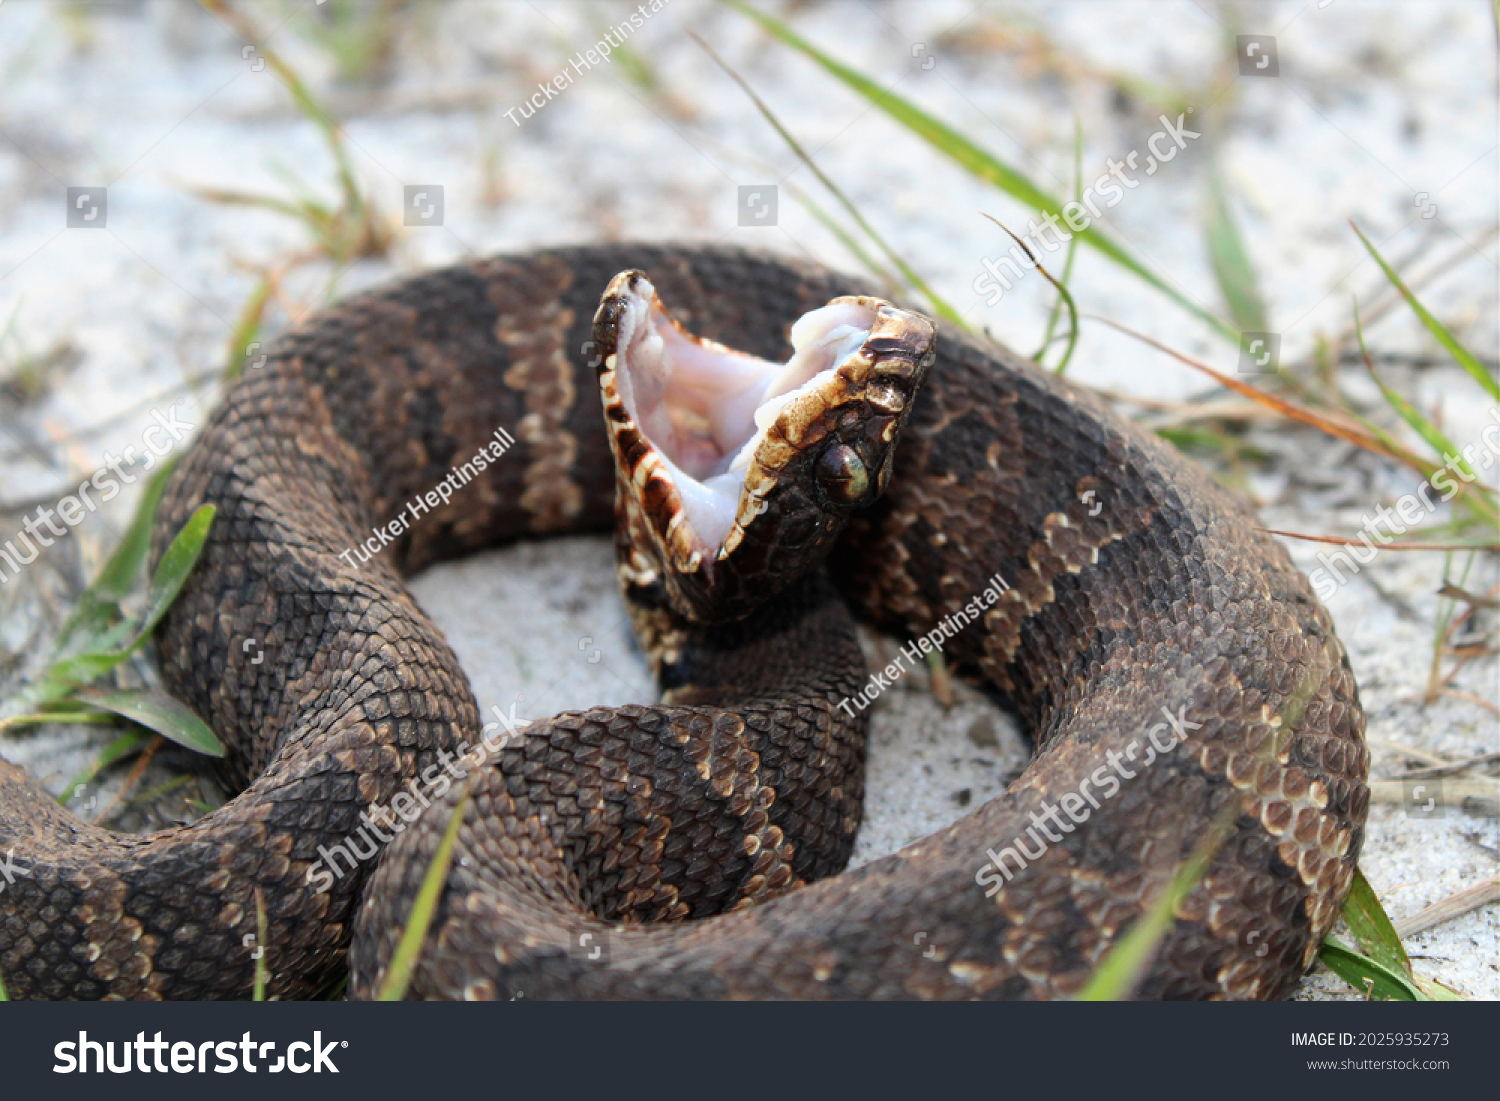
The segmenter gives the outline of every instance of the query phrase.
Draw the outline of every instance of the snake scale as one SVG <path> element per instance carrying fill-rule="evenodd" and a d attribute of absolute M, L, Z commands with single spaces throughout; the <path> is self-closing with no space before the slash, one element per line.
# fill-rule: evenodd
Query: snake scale
<path fill-rule="evenodd" d="M 377 992 L 418 888 L 457 809 L 454 860 L 408 992 L 410 997 L 1051 998 L 1075 995 L 1207 836 L 1220 839 L 1133 993 L 1140 998 L 1286 997 L 1309 967 L 1351 884 L 1368 805 L 1363 717 L 1347 657 L 1306 581 L 1239 502 L 1164 442 L 1129 425 L 1090 394 L 989 343 L 944 328 L 920 391 L 892 422 L 902 435 L 873 506 L 778 534 L 797 566 L 783 578 L 774 545 L 741 547 L 777 594 L 746 618 L 700 627 L 673 615 L 705 594 L 670 576 L 680 540 L 660 499 L 624 501 L 621 526 L 653 552 L 619 557 L 633 615 L 666 689 L 662 704 L 563 713 L 514 733 L 472 770 L 452 765 L 489 730 L 455 657 L 401 582 L 422 566 L 510 540 L 615 527 L 615 446 L 641 457 L 623 414 L 600 426 L 601 345 L 620 335 L 599 297 L 618 272 L 640 268 L 686 330 L 767 360 L 786 360 L 790 323 L 840 296 L 870 294 L 863 282 L 802 261 L 725 248 L 616 244 L 505 255 L 419 275 L 333 305 L 280 337 L 264 367 L 244 373 L 174 474 L 158 512 L 153 558 L 201 503 L 219 508 L 201 560 L 156 638 L 164 681 L 220 734 L 239 796 L 199 821 L 142 837 L 81 823 L 16 768 L 0 760 L 0 848 L 23 870 L 0 896 L 0 973 L 12 998 L 245 998 L 261 914 L 273 997 L 314 996 L 349 970 L 355 997 Z M 1033 761 L 1005 794 L 895 854 L 838 875 L 859 819 L 863 725 L 835 705 L 865 682 L 846 607 L 887 631 L 940 640 L 945 660 L 978 675 L 1016 710 L 1036 745 Z M 503 428 L 515 445 L 357 562 L 347 555 L 493 440 Z M 820 451 L 819 483 L 870 496 L 854 452 L 867 445 L 849 418 L 823 425 L 844 443 Z M 372 833 L 391 842 L 380 858 L 325 876 L 333 846 Z M 873 351 L 916 364 L 912 330 Z M 760 574 L 708 594 L 739 608 Z M 974 600 L 989 589 L 977 623 L 943 632 Z M 405 826 L 406 792 L 433 805 Z"/>

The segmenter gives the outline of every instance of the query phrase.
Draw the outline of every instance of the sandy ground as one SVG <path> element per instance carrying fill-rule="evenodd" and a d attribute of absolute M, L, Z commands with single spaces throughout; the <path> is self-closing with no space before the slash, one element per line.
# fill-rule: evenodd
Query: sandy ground
<path fill-rule="evenodd" d="M 277 49 L 343 121 L 358 181 L 399 224 L 406 187 L 443 188 L 443 225 L 400 227 L 389 256 L 340 268 L 318 261 L 289 271 L 267 313 L 273 331 L 330 298 L 407 271 L 526 245 L 634 237 L 718 241 L 784 250 L 854 269 L 858 262 L 794 197 L 798 188 L 833 206 L 753 108 L 685 34 L 693 29 L 733 63 L 886 236 L 971 323 L 1028 352 L 1037 347 L 1052 297 L 1032 274 L 991 307 L 974 288 L 984 261 L 1006 251 L 982 209 L 1020 228 L 1026 209 L 965 173 L 723 6 L 671 0 L 630 38 L 648 81 L 624 58 L 594 65 L 523 121 L 518 105 L 632 10 L 623 4 L 433 3 L 401 15 L 390 51 L 357 78 L 340 72 L 333 50 L 379 32 L 376 4 L 338 22 L 337 4 L 244 4 L 260 33 L 248 41 L 184 0 L 106 6 L 7 0 L 0 7 L 0 326 L 0 534 L 145 435 L 156 410 L 197 425 L 215 401 L 228 337 L 261 272 L 308 246 L 306 229 L 282 215 L 202 199 L 206 187 L 286 195 L 294 185 L 332 201 L 332 164 L 315 127 L 298 113 L 258 47 Z M 797 28 L 960 129 L 1058 195 L 1071 190 L 1073 118 L 1082 128 L 1085 179 L 1146 146 L 1169 103 L 1198 134 L 1105 214 L 1100 224 L 1194 302 L 1223 313 L 1203 242 L 1210 173 L 1224 179 L 1287 363 L 1305 363 L 1321 341 L 1346 340 L 1356 294 L 1387 378 L 1461 441 L 1476 441 L 1490 407 L 1398 305 L 1346 223 L 1351 218 L 1422 284 L 1423 299 L 1489 364 L 1497 355 L 1495 29 L 1485 3 L 1330 4 L 800 4 Z M 452 640 L 485 708 L 524 696 L 521 715 L 653 696 L 609 581 L 604 539 L 508 549 L 428 572 L 412 587 Z M 1362 686 L 1377 779 L 1397 779 L 1425 753 L 1458 762 L 1500 750 L 1496 658 L 1473 660 L 1451 683 L 1461 694 L 1424 704 L 1445 556 L 1384 551 L 1327 601 Z M 966 686 L 945 712 L 921 677 L 905 677 L 875 710 L 868 815 L 855 861 L 891 852 L 997 794 L 1025 763 L 1026 745 L 1010 721 Z M 1254 495 L 1270 528 L 1353 533 L 1365 511 L 1416 490 L 1416 480 L 1316 434 L 1267 420 L 1248 432 L 1266 458 L 1246 471 L 1217 467 Z M 1500 825 L 1493 812 L 1374 806 L 1361 865 L 1395 919 L 1500 872 Z M 0 592 L 0 693 L 35 669 L 71 600 L 119 539 L 134 492 L 81 523 Z M 1082 249 L 1072 283 L 1082 311 L 1124 322 L 1232 372 L 1238 350 L 1135 278 Z M 1084 322 L 1071 374 L 1112 392 L 1163 402 L 1222 396 L 1204 377 L 1099 323 Z M 1410 940 L 1420 970 L 1478 998 L 1500 998 L 1500 909 L 1491 906 Z M 59 791 L 113 735 L 80 727 L 6 738 L 2 747 Z M 1235 77 L 1235 34 L 1275 35 L 1280 77 Z M 66 228 L 66 187 L 108 186 L 106 227 Z M 125 809 L 117 821 L 141 829 L 186 813 L 186 795 L 215 801 L 206 785 Z M 779 185 L 775 226 L 737 224 L 739 187 Z M 1346 365 L 1340 378 L 1382 424 L 1399 431 L 1362 373 Z M 1500 579 L 1494 556 L 1475 561 L 1463 587 L 1484 593 Z M 125 769 L 73 805 L 110 805 Z M 181 760 L 166 752 L 136 790 L 165 781 Z M 1321 546 L 1290 540 L 1298 564 L 1314 570 Z M 1340 991 L 1338 980 L 1315 975 L 1305 996 Z M 1475 637 L 1494 639 L 1494 613 L 1483 614 Z M 895 643 L 868 636 L 872 658 Z"/>

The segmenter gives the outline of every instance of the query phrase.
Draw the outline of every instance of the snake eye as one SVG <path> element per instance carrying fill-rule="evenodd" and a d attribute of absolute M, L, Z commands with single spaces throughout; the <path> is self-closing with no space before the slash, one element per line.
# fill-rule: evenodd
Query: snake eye
<path fill-rule="evenodd" d="M 855 448 L 841 444 L 826 449 L 817 460 L 816 472 L 818 479 L 824 490 L 833 501 L 844 504 L 855 504 L 865 498 L 871 487 L 871 479 L 865 463 Z"/>

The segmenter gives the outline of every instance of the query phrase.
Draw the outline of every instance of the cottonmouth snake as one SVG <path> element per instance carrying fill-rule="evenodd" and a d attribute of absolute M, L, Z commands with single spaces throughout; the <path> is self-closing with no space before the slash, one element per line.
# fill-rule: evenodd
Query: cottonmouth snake
<path fill-rule="evenodd" d="M 785 358 L 789 322 L 837 296 L 868 293 L 862 282 L 793 260 L 721 248 L 610 245 L 503 256 L 421 275 L 338 304 L 282 336 L 264 367 L 244 374 L 173 477 L 158 514 L 153 555 L 204 501 L 219 507 L 202 559 L 157 638 L 163 677 L 224 738 L 239 797 L 194 824 L 139 837 L 82 824 L 14 767 L 0 761 L 0 849 L 26 870 L 0 896 L 0 970 L 11 997 L 246 997 L 252 980 L 251 940 L 263 911 L 273 996 L 306 996 L 326 987 L 353 954 L 353 993 L 373 994 L 449 816 L 467 791 L 459 848 L 409 993 L 438 997 L 595 997 L 1042 998 L 1074 994 L 1217 822 L 1227 831 L 1136 989 L 1138 997 L 1285 997 L 1312 962 L 1350 885 L 1368 804 L 1362 710 L 1346 656 L 1306 581 L 1236 501 L 1165 443 L 1128 425 L 1093 396 L 992 345 L 944 330 L 927 383 L 913 404 L 885 496 L 850 519 L 830 558 L 837 587 L 862 617 L 907 636 L 928 636 L 1002 578 L 1006 588 L 977 623 L 941 639 L 946 660 L 976 671 L 1017 709 L 1037 747 L 1033 762 L 1005 794 L 901 852 L 839 876 L 861 795 L 856 732 L 841 741 L 831 702 L 862 683 L 842 609 L 816 571 L 789 581 L 763 611 L 698 638 L 659 611 L 635 615 L 670 690 L 663 705 L 568 713 L 532 726 L 443 795 L 429 787 L 459 746 L 481 741 L 483 720 L 456 659 L 400 581 L 425 565 L 513 538 L 609 529 L 615 516 L 611 433 L 600 432 L 595 306 L 615 273 L 639 267 L 688 329 L 767 359 Z M 370 825 L 362 811 L 395 807 L 402 787 L 434 802 L 367 874 L 314 875 L 323 853 Z M 344 554 L 492 441 L 504 427 L 516 444 L 355 567 Z"/>

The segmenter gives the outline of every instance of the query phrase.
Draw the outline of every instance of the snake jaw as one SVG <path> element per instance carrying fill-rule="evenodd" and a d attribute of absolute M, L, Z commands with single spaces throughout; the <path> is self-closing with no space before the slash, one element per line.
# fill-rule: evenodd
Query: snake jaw
<path fill-rule="evenodd" d="M 741 617 L 822 560 L 853 509 L 873 503 L 888 481 L 895 446 L 914 397 L 936 353 L 933 323 L 871 296 L 842 296 L 800 318 L 788 332 L 793 354 L 784 365 L 763 360 L 685 331 L 667 312 L 644 272 L 626 271 L 606 287 L 594 324 L 602 399 L 616 466 L 619 559 L 622 582 L 638 590 L 655 589 L 677 613 L 705 623 Z"/>

